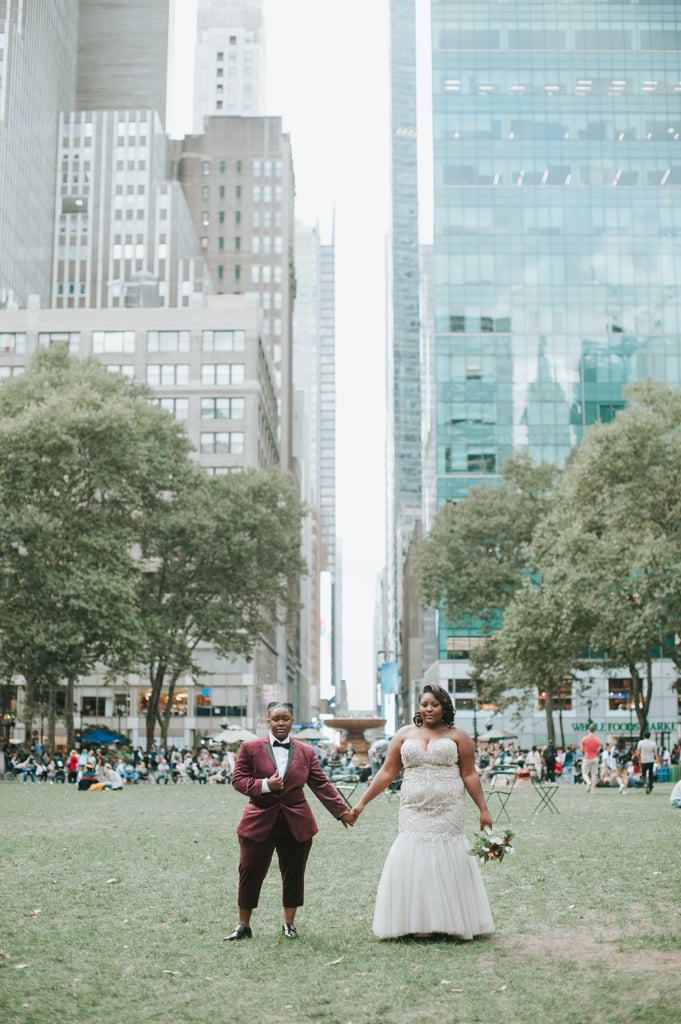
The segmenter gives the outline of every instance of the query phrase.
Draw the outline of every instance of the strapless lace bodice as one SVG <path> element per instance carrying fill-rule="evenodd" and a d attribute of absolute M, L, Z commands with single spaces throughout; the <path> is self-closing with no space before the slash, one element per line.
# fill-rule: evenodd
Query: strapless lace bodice
<path fill-rule="evenodd" d="M 426 748 L 420 741 L 413 739 L 404 740 L 401 750 L 402 763 L 404 768 L 418 767 L 423 765 L 442 766 L 458 765 L 458 749 L 455 741 L 446 737 L 433 739 Z"/>
<path fill-rule="evenodd" d="M 415 838 L 430 842 L 462 836 L 465 816 L 464 791 L 459 768 L 457 743 L 451 739 L 443 737 L 431 741 L 427 747 L 414 738 L 405 740 L 400 751 L 403 767 L 403 781 L 400 793 L 400 832 L 409 833 Z"/>

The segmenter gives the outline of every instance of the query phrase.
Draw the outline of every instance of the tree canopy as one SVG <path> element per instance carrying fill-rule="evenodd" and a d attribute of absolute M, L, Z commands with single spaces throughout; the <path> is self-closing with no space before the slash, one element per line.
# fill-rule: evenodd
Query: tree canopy
<path fill-rule="evenodd" d="M 611 423 L 591 426 L 561 472 L 538 466 L 536 478 L 525 460 L 520 461 L 525 477 L 536 485 L 517 488 L 515 459 L 505 463 L 501 485 L 496 490 L 476 488 L 456 506 L 443 508 L 423 548 L 422 575 L 424 596 L 431 603 L 438 604 L 452 624 L 475 623 L 488 639 L 473 653 L 474 675 L 488 699 L 503 700 L 510 691 L 545 692 L 549 733 L 552 737 L 551 703 L 562 678 L 597 663 L 606 669 L 627 668 L 632 680 L 632 693 L 640 728 L 644 729 L 652 692 L 652 660 L 660 652 L 678 662 L 677 636 L 681 631 L 681 391 L 646 379 L 624 389 L 628 405 Z"/>
<path fill-rule="evenodd" d="M 175 683 L 182 673 L 198 670 L 193 655 L 199 642 L 210 642 L 220 655 L 250 654 L 258 638 L 269 632 L 275 623 L 288 620 L 298 606 L 298 579 L 305 568 L 299 551 L 303 510 L 292 478 L 275 471 L 251 471 L 219 477 L 206 477 L 198 471 L 191 485 L 175 496 L 171 513 L 149 522 L 141 542 L 146 570 L 140 576 L 138 602 L 145 629 L 140 659 L 148 673 L 151 689 L 147 716 L 150 743 L 157 722 L 165 735 Z M 165 711 L 160 704 L 165 682 L 168 687 Z"/>
<path fill-rule="evenodd" d="M 0 674 L 6 680 L 22 675 L 26 681 L 26 710 L 29 721 L 36 693 L 48 690 L 51 705 L 50 728 L 54 733 L 55 689 L 102 664 L 115 673 L 146 666 L 157 688 L 192 665 L 192 651 L 201 639 L 214 644 L 220 652 L 249 653 L 265 624 L 291 612 L 300 572 L 300 526 L 303 513 L 292 480 L 278 473 L 249 472 L 208 479 L 191 459 L 191 446 L 182 425 L 151 403 L 147 387 L 109 372 L 95 360 L 79 361 L 59 347 L 38 352 L 24 375 L 4 383 L 0 393 Z"/>

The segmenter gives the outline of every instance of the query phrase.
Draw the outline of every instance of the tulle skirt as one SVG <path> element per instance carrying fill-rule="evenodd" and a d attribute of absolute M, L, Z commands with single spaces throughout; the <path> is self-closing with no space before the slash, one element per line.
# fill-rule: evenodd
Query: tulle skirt
<path fill-rule="evenodd" d="M 446 935 L 465 940 L 494 932 L 494 925 L 478 862 L 468 851 L 470 847 L 465 836 L 442 839 L 420 839 L 414 833 L 407 832 L 399 834 L 388 853 L 378 887 L 372 929 L 379 938 L 389 939 L 412 935 Z"/>

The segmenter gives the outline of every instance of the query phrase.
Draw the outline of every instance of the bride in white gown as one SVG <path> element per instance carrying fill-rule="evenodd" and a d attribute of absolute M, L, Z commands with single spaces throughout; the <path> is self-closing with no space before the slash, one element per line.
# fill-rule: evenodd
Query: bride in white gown
<path fill-rule="evenodd" d="M 495 930 L 478 863 L 469 853 L 470 846 L 464 833 L 465 788 L 480 810 L 480 829 L 493 826 L 479 778 L 475 770 L 472 738 L 454 726 L 454 710 L 448 692 L 440 687 L 425 685 L 413 726 L 402 727 L 392 740 L 383 765 L 354 809 L 355 817 L 403 771 L 400 795 L 399 833 L 386 858 L 377 893 L 372 931 L 381 938 L 448 935 L 466 940 Z"/>

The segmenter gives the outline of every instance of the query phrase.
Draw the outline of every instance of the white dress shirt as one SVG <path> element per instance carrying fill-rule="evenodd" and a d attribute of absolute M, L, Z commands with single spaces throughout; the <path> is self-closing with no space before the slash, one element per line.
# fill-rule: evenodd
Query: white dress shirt
<path fill-rule="evenodd" d="M 283 747 L 274 745 L 276 738 L 271 732 L 268 738 L 269 743 L 272 747 L 272 751 L 277 764 L 279 776 L 283 779 L 285 775 L 288 764 L 289 750 Z M 266 793 L 270 792 L 268 780 L 264 778 L 262 786 L 262 793 Z M 277 741 L 290 743 L 290 737 L 285 741 Z"/>

